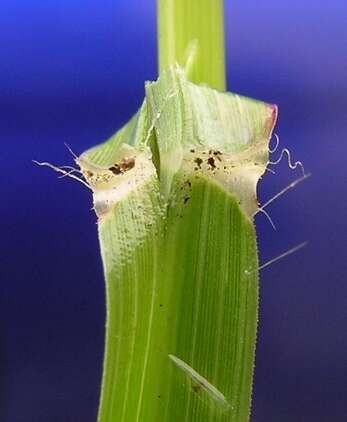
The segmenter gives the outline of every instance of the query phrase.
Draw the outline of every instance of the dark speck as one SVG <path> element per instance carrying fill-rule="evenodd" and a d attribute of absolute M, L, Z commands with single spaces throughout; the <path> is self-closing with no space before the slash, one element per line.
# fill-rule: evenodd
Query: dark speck
<path fill-rule="evenodd" d="M 115 165 L 109 168 L 109 169 L 113 174 L 118 175 L 122 173 L 122 171 L 119 165 L 117 164 L 115 164 Z"/>
<path fill-rule="evenodd" d="M 201 386 L 202 385 L 196 384 L 192 386 L 193 391 L 198 394 L 201 392 Z"/>
<path fill-rule="evenodd" d="M 204 161 L 200 158 L 198 156 L 194 161 L 198 166 L 201 170 L 201 165 L 203 162 Z"/>
<path fill-rule="evenodd" d="M 125 158 L 121 161 L 120 165 L 121 169 L 125 172 L 131 169 L 135 166 L 135 159 L 133 158 Z"/>
<path fill-rule="evenodd" d="M 212 169 L 215 169 L 216 168 L 215 161 L 213 157 L 209 157 L 207 161 L 209 165 L 210 165 Z"/>

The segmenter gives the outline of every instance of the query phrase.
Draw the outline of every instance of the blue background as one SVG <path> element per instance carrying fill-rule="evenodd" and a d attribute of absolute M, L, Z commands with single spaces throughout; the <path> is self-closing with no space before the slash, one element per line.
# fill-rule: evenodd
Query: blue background
<path fill-rule="evenodd" d="M 143 80 L 157 78 L 155 0 L 68 0 L 24 1 L 2 0 L 0 7 L 0 140 L 1 243 L 0 266 L 0 422 L 95 422 L 102 363 L 104 324 L 104 289 L 94 213 L 89 192 L 68 180 L 57 180 L 53 172 L 35 167 L 30 159 L 45 160 L 60 164 L 72 163 L 63 143 L 67 142 L 79 153 L 110 135 L 135 112 L 143 96 Z M 277 226 L 276 233 L 262 215 L 257 217 L 262 263 L 306 239 L 310 242 L 308 247 L 263 271 L 261 278 L 261 310 L 252 420 L 256 422 L 342 422 L 347 420 L 346 390 L 347 358 L 347 261 L 346 257 L 347 225 L 346 117 L 347 103 L 347 1 L 273 0 L 234 0 L 226 3 L 226 16 L 229 90 L 278 104 L 281 115 L 277 129 L 282 145 L 290 148 L 295 158 L 303 161 L 314 176 L 268 208 Z M 283 164 L 276 168 L 277 174 L 267 176 L 259 188 L 263 202 L 300 175 Z"/>

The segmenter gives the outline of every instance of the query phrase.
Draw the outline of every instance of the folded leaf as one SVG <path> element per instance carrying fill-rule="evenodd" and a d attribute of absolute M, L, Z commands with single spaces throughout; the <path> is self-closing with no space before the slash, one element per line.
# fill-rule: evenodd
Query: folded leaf
<path fill-rule="evenodd" d="M 257 206 L 256 186 L 267 165 L 269 141 L 278 110 L 273 106 L 233 94 L 228 94 L 190 83 L 180 67 L 172 67 L 155 82 L 146 84 L 146 97 L 142 108 L 129 123 L 107 142 L 84 153 L 78 160 L 84 176 L 92 188 L 98 220 L 99 235 L 106 280 L 107 314 L 105 356 L 99 422 L 247 421 L 249 417 L 256 336 L 258 299 L 257 250 L 255 231 L 251 217 Z"/>

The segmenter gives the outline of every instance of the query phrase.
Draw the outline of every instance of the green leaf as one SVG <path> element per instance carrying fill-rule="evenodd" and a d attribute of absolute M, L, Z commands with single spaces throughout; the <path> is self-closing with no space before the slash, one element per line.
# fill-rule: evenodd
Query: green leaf
<path fill-rule="evenodd" d="M 276 117 L 276 107 L 236 95 L 223 93 L 188 82 L 182 68 L 172 67 L 155 82 L 146 84 L 146 99 L 139 113 L 108 142 L 83 154 L 77 161 L 93 191 L 95 209 L 98 215 L 98 228 L 106 281 L 107 313 L 105 356 L 99 422 L 248 421 L 249 417 L 256 336 L 258 299 L 257 249 L 255 232 L 251 216 L 256 208 L 256 183 L 264 172 L 268 158 L 268 143 Z"/>

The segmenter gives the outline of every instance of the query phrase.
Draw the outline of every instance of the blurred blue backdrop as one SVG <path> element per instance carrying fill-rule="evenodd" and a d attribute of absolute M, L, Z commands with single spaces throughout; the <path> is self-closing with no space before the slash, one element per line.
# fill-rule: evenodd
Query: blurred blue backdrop
<path fill-rule="evenodd" d="M 45 0 L 2 0 L 0 7 L 0 140 L 1 235 L 0 336 L 0 422 L 95 422 L 102 363 L 104 324 L 104 289 L 94 213 L 89 192 L 68 180 L 58 180 L 53 172 L 35 167 L 32 158 L 66 165 L 72 159 L 62 143 L 67 142 L 79 153 L 110 135 L 132 115 L 140 104 L 144 93 L 143 82 L 157 76 L 155 0 Z M 346 389 L 347 357 L 347 258 L 347 200 L 346 142 L 347 124 L 347 4 L 345 0 L 318 1 L 310 0 L 264 1 L 236 0 L 226 2 L 226 16 L 229 90 L 278 104 L 281 115 L 277 129 L 282 145 L 290 148 L 295 158 L 303 161 L 313 177 L 277 201 L 268 209 L 277 226 L 276 233 L 263 216 L 257 217 L 262 262 L 305 240 L 309 240 L 309 247 L 263 271 L 261 277 L 261 311 L 252 421 L 257 422 L 342 422 L 347 420 Z M 276 168 L 277 175 L 268 175 L 261 184 L 260 195 L 263 202 L 300 175 L 283 164 Z"/>

